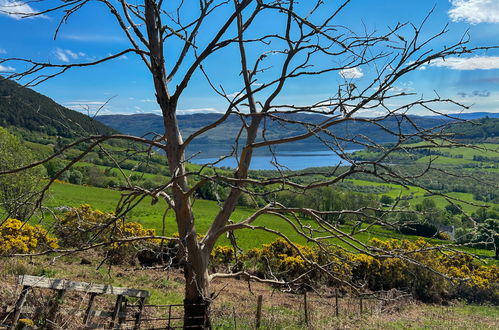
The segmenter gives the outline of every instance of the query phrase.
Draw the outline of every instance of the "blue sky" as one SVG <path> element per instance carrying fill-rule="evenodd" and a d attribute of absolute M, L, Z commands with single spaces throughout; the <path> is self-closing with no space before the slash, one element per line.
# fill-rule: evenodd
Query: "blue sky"
<path fill-rule="evenodd" d="M 22 19 L 15 12 L 36 12 L 44 9 L 44 2 L 37 1 L 26 3 L 20 1 L 0 0 L 0 58 L 21 57 L 60 63 L 82 62 L 94 60 L 128 47 L 125 36 L 102 5 L 92 2 L 71 18 L 62 28 L 55 41 L 54 31 L 58 23 L 58 14 L 51 13 L 37 18 Z M 412 22 L 418 25 L 431 9 L 435 9 L 423 31 L 423 37 L 436 32 L 448 24 L 449 32 L 432 45 L 437 48 L 455 41 L 467 31 L 471 38 L 471 45 L 499 45 L 499 0 L 428 0 L 412 1 L 390 0 L 353 0 L 336 19 L 335 24 L 347 25 L 357 32 L 368 30 L 384 31 L 398 22 Z M 35 87 L 37 91 L 72 109 L 92 113 L 106 101 L 101 114 L 124 113 L 149 113 L 157 111 L 151 80 L 142 62 L 133 55 L 127 55 L 108 63 L 91 68 L 75 69 Z M 473 55 L 438 61 L 412 73 L 397 83 L 395 90 L 411 92 L 432 98 L 435 90 L 440 95 L 473 106 L 470 111 L 499 112 L 499 50 L 491 50 Z M 345 79 L 360 85 L 367 83 L 371 77 L 375 68 L 365 66 L 342 72 L 334 72 L 315 79 L 299 79 L 288 84 L 280 99 L 282 103 L 305 104 L 329 97 Z M 179 113 L 194 113 L 200 111 L 225 111 L 225 102 L 211 91 L 201 74 L 197 74 L 179 104 Z M 240 87 L 241 76 L 237 74 L 239 67 L 233 51 L 228 49 L 228 53 L 215 56 L 207 63 L 207 68 L 217 85 L 223 85 L 228 93 L 236 92 Z M 279 23 L 278 18 L 266 17 L 259 22 L 262 30 L 273 31 Z M 22 66 L 15 62 L 7 62 L 0 65 L 0 71 L 4 74 L 22 70 Z M 216 17 L 202 30 L 206 35 L 201 35 L 200 40 L 207 39 L 213 33 L 218 23 Z M 166 53 L 167 59 L 176 53 L 178 44 L 173 43 Z M 443 106 L 440 110 L 453 113 L 455 108 Z M 187 8 L 184 15 L 191 14 Z M 333 8 L 326 5 L 325 10 Z"/>

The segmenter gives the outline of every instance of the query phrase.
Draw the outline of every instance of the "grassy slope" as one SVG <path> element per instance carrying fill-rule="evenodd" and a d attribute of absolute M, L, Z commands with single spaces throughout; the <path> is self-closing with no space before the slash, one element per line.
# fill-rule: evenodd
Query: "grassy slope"
<path fill-rule="evenodd" d="M 115 208 L 116 204 L 119 199 L 120 193 L 109 189 L 56 183 L 51 190 L 51 194 L 46 202 L 47 206 L 52 207 L 64 205 L 69 206 L 77 206 L 84 203 L 89 204 L 98 209 L 111 213 Z M 162 219 L 167 205 L 160 202 L 154 205 L 150 204 L 150 199 L 146 197 L 130 214 L 132 220 L 140 222 L 146 227 L 155 229 L 158 234 L 162 233 L 163 223 Z M 218 210 L 217 202 L 202 200 L 196 200 L 194 207 L 197 228 L 200 233 L 205 233 Z M 276 238 L 274 234 L 262 231 L 241 230 L 236 233 L 239 246 L 244 249 L 258 247 L 262 244 L 271 242 Z M 306 240 L 297 234 L 289 224 L 277 217 L 269 215 L 263 215 L 254 224 L 268 227 L 280 231 L 296 243 L 306 244 Z M 370 239 L 376 237 L 383 239 L 394 238 L 405 238 L 413 240 L 418 237 L 398 234 L 376 225 L 371 232 L 357 234 L 356 238 L 362 242 L 366 242 Z M 235 222 L 241 221 L 252 214 L 253 210 L 248 208 L 238 207 L 231 218 Z M 166 216 L 165 229 L 165 234 L 170 235 L 177 231 L 173 216 L 173 212 L 169 211 Z M 491 255 L 491 251 L 473 249 L 471 252 L 484 255 Z M 218 242 L 222 245 L 229 245 L 228 239 L 224 235 Z M 335 239 L 335 243 L 349 249 L 353 249 L 344 242 Z M 340 230 L 348 232 L 352 229 L 348 226 L 341 226 Z M 304 224 L 314 225 L 311 221 L 303 220 Z"/>
<path fill-rule="evenodd" d="M 262 329 L 290 329 L 303 330 L 312 328 L 319 329 L 498 329 L 499 308 L 492 306 L 479 306 L 454 303 L 450 306 L 427 305 L 408 300 L 386 302 L 382 311 L 380 301 L 364 300 L 364 313 L 359 316 L 359 307 L 357 298 L 339 297 L 339 318 L 334 315 L 334 299 L 330 292 L 321 292 L 322 296 L 310 291 L 308 297 L 311 327 L 307 327 L 303 318 L 303 296 L 280 291 L 261 283 L 253 283 L 249 286 L 247 281 L 231 279 L 217 279 L 212 284 L 212 290 L 218 294 L 213 303 L 213 320 L 215 329 L 235 329 L 233 322 L 237 322 L 237 329 L 253 329 L 258 294 L 263 296 L 262 321 Z M 177 270 L 134 270 L 118 266 L 110 268 L 105 267 L 95 269 L 102 258 L 85 253 L 58 258 L 46 257 L 37 258 L 33 262 L 23 259 L 0 259 L 0 275 L 3 280 L 0 290 L 0 311 L 10 308 L 15 304 L 20 288 L 16 287 L 17 275 L 28 274 L 96 283 L 106 283 L 117 286 L 146 289 L 152 293 L 149 304 L 182 304 L 184 285 L 181 273 Z M 68 329 L 81 328 L 81 324 L 89 296 L 77 296 L 71 292 L 67 292 L 59 315 L 63 320 L 72 321 L 66 325 Z M 116 301 L 114 296 L 104 295 L 97 298 L 97 310 L 110 310 Z M 28 302 L 30 305 L 42 303 L 53 297 L 46 292 L 37 291 L 36 300 Z M 80 265 L 81 257 L 90 258 L 92 265 Z M 158 310 L 154 317 L 165 317 L 166 310 Z M 145 312 L 150 316 L 154 312 L 149 309 Z"/>

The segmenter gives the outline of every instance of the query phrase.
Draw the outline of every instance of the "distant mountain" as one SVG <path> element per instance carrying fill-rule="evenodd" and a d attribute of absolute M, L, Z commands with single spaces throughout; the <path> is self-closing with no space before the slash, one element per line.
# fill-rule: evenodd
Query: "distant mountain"
<path fill-rule="evenodd" d="M 124 133 L 141 136 L 151 133 L 164 134 L 163 121 L 161 116 L 153 114 L 136 114 L 132 115 L 102 115 L 95 118 L 108 126 L 118 129 Z M 241 118 L 232 114 L 224 123 L 194 140 L 189 151 L 194 152 L 218 149 L 219 150 L 228 150 L 234 143 L 233 139 L 238 133 L 241 127 Z M 359 140 L 364 141 L 373 140 L 379 143 L 393 142 L 395 138 L 377 125 L 360 121 L 348 121 L 329 128 L 337 137 L 350 138 L 355 136 Z M 265 139 L 283 138 L 306 132 L 307 128 L 302 125 L 289 123 L 278 120 L 267 119 L 263 125 L 265 129 Z M 187 136 L 220 118 L 221 114 L 211 113 L 199 113 L 190 115 L 179 115 L 178 119 L 182 133 Z M 393 116 L 382 121 L 382 125 L 396 132 L 399 128 L 405 133 L 410 133 L 416 131 L 411 123 L 399 116 Z M 280 150 L 318 150 L 326 148 L 318 138 L 313 137 L 298 143 L 280 146 Z M 410 120 L 422 128 L 430 128 L 450 123 L 452 120 L 442 117 L 425 117 L 411 116 Z M 329 118 L 328 116 L 316 114 L 307 115 L 303 114 L 280 114 L 281 117 L 290 121 L 304 121 L 317 124 Z M 346 143 L 345 148 L 355 148 L 359 146 Z M 326 140 L 333 140 L 328 135 L 320 134 Z M 258 139 L 263 140 L 262 135 Z"/>
<path fill-rule="evenodd" d="M 463 113 L 451 114 L 452 117 L 461 119 L 465 120 L 469 120 L 485 118 L 499 118 L 499 113 L 483 112 L 472 112 L 470 113 Z"/>
<path fill-rule="evenodd" d="M 451 125 L 447 130 L 447 132 L 455 134 L 455 138 L 465 140 L 477 140 L 487 142 L 485 141 L 496 142 L 499 138 L 499 118 L 491 118 L 487 116 L 483 118 L 470 120 L 465 122 L 457 122 Z"/>
<path fill-rule="evenodd" d="M 9 127 L 13 126 L 25 129 L 31 132 L 40 132 L 48 135 L 69 138 L 81 137 L 82 135 L 97 134 L 109 134 L 116 133 L 116 130 L 109 127 L 96 120 L 76 111 L 71 110 L 60 105 L 51 99 L 28 88 L 26 88 L 12 81 L 3 79 L 0 75 L 0 126 L 5 127 Z"/>

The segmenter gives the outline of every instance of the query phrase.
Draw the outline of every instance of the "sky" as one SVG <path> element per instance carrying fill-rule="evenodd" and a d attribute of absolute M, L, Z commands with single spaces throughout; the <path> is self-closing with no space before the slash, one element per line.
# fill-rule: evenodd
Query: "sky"
<path fill-rule="evenodd" d="M 58 3 L 54 0 L 24 2 L 17 0 L 0 0 L 0 58 L 27 58 L 54 63 L 82 63 L 95 60 L 129 47 L 126 38 L 107 9 L 95 1 L 91 1 L 61 27 L 56 39 L 54 34 L 60 19 L 60 13 L 50 13 L 31 18 L 22 18 L 19 13 L 36 13 L 45 9 L 48 3 Z M 463 35 L 470 35 L 470 46 L 499 46 L 499 0 L 422 0 L 418 1 L 384 0 L 352 0 L 335 19 L 334 23 L 340 26 L 347 26 L 356 32 L 371 31 L 383 32 L 401 22 L 410 22 L 419 25 L 433 8 L 432 12 L 421 33 L 421 38 L 427 37 L 439 31 L 447 25 L 447 33 L 430 45 L 435 49 L 459 40 Z M 159 113 L 159 108 L 155 101 L 152 82 L 146 68 L 137 56 L 130 54 L 91 68 L 77 68 L 35 87 L 36 91 L 48 96 L 66 107 L 93 115 L 98 108 L 101 114 Z M 392 89 L 430 98 L 437 95 L 471 106 L 468 112 L 486 111 L 499 113 L 499 51 L 493 49 L 475 54 L 448 58 L 444 61 L 432 62 L 398 81 Z M 279 99 L 281 103 L 302 105 L 328 98 L 338 90 L 338 85 L 347 81 L 362 86 L 372 80 L 376 68 L 367 65 L 334 72 L 311 79 L 298 79 L 287 84 Z M 203 75 L 198 71 L 178 103 L 179 114 L 190 114 L 200 112 L 223 112 L 226 108 L 226 102 L 212 91 Z M 235 94 L 241 87 L 241 75 L 236 50 L 229 49 L 224 53 L 217 54 L 207 62 L 206 69 L 216 86 L 222 86 L 228 94 Z M 221 9 L 201 31 L 199 38 L 201 43 L 213 35 L 219 23 L 227 12 Z M 265 31 L 279 31 L 282 21 L 277 17 L 260 17 L 255 33 Z M 14 61 L 0 63 L 0 75 L 23 71 L 23 65 Z M 175 57 L 179 50 L 180 42 L 171 42 L 165 51 L 167 60 Z M 318 57 L 318 67 L 336 64 L 342 60 Z M 444 104 L 439 110 L 452 113 L 457 109 Z M 186 19 L 194 13 L 187 5 L 182 14 Z M 249 51 L 250 55 L 259 54 L 260 49 L 257 45 Z M 334 9 L 333 5 L 325 4 L 324 14 Z M 279 64 L 279 56 L 269 60 L 272 65 Z M 191 53 L 186 60 L 186 64 L 194 59 Z M 371 110 L 371 115 L 376 115 L 375 110 Z M 400 33 L 410 32 L 407 28 Z M 173 87 L 179 80 L 173 80 Z M 263 74 L 261 82 L 267 77 Z"/>

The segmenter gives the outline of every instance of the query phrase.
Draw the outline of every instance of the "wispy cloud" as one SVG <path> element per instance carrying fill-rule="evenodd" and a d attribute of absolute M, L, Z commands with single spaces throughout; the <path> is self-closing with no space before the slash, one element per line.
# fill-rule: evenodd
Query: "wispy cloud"
<path fill-rule="evenodd" d="M 487 90 L 475 90 L 470 93 L 462 92 L 458 92 L 457 94 L 462 98 L 481 97 L 489 97 L 491 94 L 491 92 Z"/>
<path fill-rule="evenodd" d="M 92 101 L 82 100 L 80 101 L 76 101 L 66 102 L 65 105 L 100 105 L 98 106 L 103 105 L 107 102 L 103 101 Z"/>
<path fill-rule="evenodd" d="M 11 0 L 0 0 L 0 14 L 5 15 L 18 20 L 24 18 L 29 18 L 27 17 L 33 18 L 37 17 L 38 18 L 49 18 L 44 15 L 35 15 L 39 13 L 39 12 L 30 6 L 27 2 L 23 1 Z"/>
<path fill-rule="evenodd" d="M 154 103 L 157 101 L 153 99 L 145 98 L 147 99 L 141 99 L 140 102 L 147 103 Z"/>
<path fill-rule="evenodd" d="M 458 57 L 451 57 L 444 59 L 438 59 L 433 61 L 428 65 L 435 67 L 446 67 L 455 70 L 484 70 L 499 69 L 499 56 L 477 56 L 473 57 L 464 58 Z"/>
<path fill-rule="evenodd" d="M 54 54 L 60 61 L 68 63 L 72 60 L 75 60 L 81 58 L 86 57 L 86 54 L 82 52 L 74 52 L 68 49 L 64 49 L 58 48 L 54 50 Z"/>
<path fill-rule="evenodd" d="M 243 95 L 243 93 L 239 91 L 240 92 L 235 92 L 228 94 L 227 93 L 227 97 L 231 99 L 236 98 L 241 95 Z"/>
<path fill-rule="evenodd" d="M 412 81 L 408 81 L 392 87 L 389 89 L 393 92 L 398 93 L 404 93 L 413 92 L 414 90 L 413 83 Z"/>
<path fill-rule="evenodd" d="M 16 69 L 10 66 L 5 66 L 0 64 L 0 72 L 11 72 L 16 71 Z"/>
<path fill-rule="evenodd" d="M 451 19 L 456 22 L 463 21 L 473 24 L 484 23 L 499 23 L 499 1 L 495 0 L 450 0 L 452 7 L 448 13 Z"/>
<path fill-rule="evenodd" d="M 220 111 L 218 109 L 214 108 L 193 108 L 191 109 L 185 109 L 179 110 L 176 112 L 180 115 L 192 114 L 201 113 L 220 113 Z"/>
<path fill-rule="evenodd" d="M 6 54 L 7 52 L 5 49 L 1 48 L 0 49 L 0 54 Z"/>
<path fill-rule="evenodd" d="M 81 100 L 72 101 L 66 102 L 65 101 L 64 106 L 70 109 L 90 115 L 94 115 L 98 112 L 99 115 L 105 114 L 109 114 L 113 113 L 112 111 L 112 107 L 105 101 Z"/>
<path fill-rule="evenodd" d="M 125 40 L 122 37 L 113 35 L 111 35 L 89 34 L 63 34 L 58 38 L 64 39 L 85 42 L 121 42 Z"/>
<path fill-rule="evenodd" d="M 357 67 L 354 68 L 344 69 L 339 72 L 340 76 L 347 79 L 355 79 L 360 78 L 364 76 L 364 74 L 360 68 L 355 68 Z"/>

